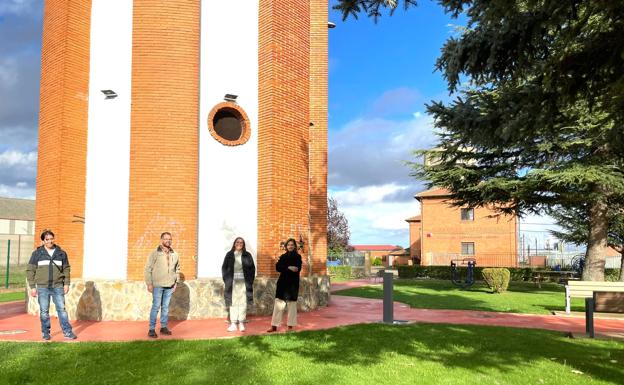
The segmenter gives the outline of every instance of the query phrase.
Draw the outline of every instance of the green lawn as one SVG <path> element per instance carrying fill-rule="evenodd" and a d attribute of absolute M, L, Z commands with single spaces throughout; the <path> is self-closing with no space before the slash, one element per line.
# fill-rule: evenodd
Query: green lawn
<path fill-rule="evenodd" d="M 20 266 L 10 266 L 9 271 L 9 288 L 24 288 L 25 286 L 26 275 L 25 271 L 26 267 L 24 264 Z M 4 264 L 0 269 L 0 288 L 5 288 L 6 280 L 6 268 Z"/>
<path fill-rule="evenodd" d="M 7 302 L 16 301 L 25 299 L 25 294 L 23 290 L 21 291 L 14 292 L 0 293 L 0 303 Z"/>
<path fill-rule="evenodd" d="M 261 384 L 321 384 L 325 385 L 362 384 L 590 384 L 619 384 L 624 376 L 624 343 L 612 341 L 568 339 L 560 333 L 536 330 L 475 326 L 461 326 L 421 324 L 402 326 L 364 324 L 322 331 L 305 332 L 267 336 L 254 336 L 221 340 L 193 341 L 148 341 L 121 343 L 0 343 L 0 384 L 7 384 Z"/>
<path fill-rule="evenodd" d="M 492 294 L 490 289 L 481 282 L 476 282 L 472 288 L 463 290 L 456 287 L 449 281 L 437 280 L 397 280 L 394 285 L 393 300 L 408 304 L 414 308 L 476 310 L 538 314 L 547 314 L 554 310 L 565 311 L 564 286 L 553 283 L 545 283 L 540 290 L 533 283 L 523 282 L 511 282 L 507 292 L 500 294 Z M 383 288 L 379 285 L 375 285 L 339 291 L 333 294 L 370 298 L 383 298 Z M 572 311 L 584 311 L 584 299 L 572 298 Z"/>

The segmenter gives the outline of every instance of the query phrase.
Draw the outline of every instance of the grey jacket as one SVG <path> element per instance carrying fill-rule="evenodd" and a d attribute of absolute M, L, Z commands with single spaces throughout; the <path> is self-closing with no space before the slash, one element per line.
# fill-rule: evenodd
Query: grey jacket
<path fill-rule="evenodd" d="M 145 281 L 147 285 L 151 285 L 157 287 L 171 287 L 178 282 L 180 270 L 178 254 L 172 249 L 170 249 L 169 257 L 169 261 L 167 261 L 166 253 L 163 252 L 160 246 L 150 254 L 148 261 L 145 267 Z"/>

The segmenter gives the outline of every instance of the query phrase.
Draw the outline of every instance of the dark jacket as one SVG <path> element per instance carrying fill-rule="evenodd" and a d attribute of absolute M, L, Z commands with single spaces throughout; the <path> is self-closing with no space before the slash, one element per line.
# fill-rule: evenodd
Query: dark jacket
<path fill-rule="evenodd" d="M 26 269 L 28 285 L 31 289 L 37 286 L 46 288 L 61 287 L 70 284 L 70 267 L 66 252 L 56 245 L 51 258 L 43 245 L 34 250 L 29 261 Z"/>
<path fill-rule="evenodd" d="M 289 252 L 282 254 L 276 264 L 276 269 L 280 274 L 277 283 L 276 294 L 276 298 L 286 301 L 297 301 L 299 289 L 300 275 L 302 264 L 302 257 L 295 251 Z M 288 269 L 289 266 L 297 266 L 298 271 L 294 272 Z"/>
<path fill-rule="evenodd" d="M 233 251 L 229 251 L 225 256 L 222 267 L 222 277 L 225 285 L 224 292 L 225 305 L 229 308 L 232 304 L 232 298 L 234 267 L 235 258 Z M 253 284 L 255 277 L 255 267 L 253 259 L 249 252 L 246 251 L 242 254 L 241 259 L 243 270 L 243 274 L 245 282 L 247 302 L 250 306 L 253 302 Z"/>

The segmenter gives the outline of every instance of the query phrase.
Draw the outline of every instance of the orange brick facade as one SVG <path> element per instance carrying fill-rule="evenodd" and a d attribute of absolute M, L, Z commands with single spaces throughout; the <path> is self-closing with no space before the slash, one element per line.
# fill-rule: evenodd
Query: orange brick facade
<path fill-rule="evenodd" d="M 416 261 L 416 263 L 420 263 L 422 246 L 421 244 L 422 228 L 422 224 L 420 216 L 405 220 L 409 223 L 410 251 L 410 257 L 412 261 Z"/>
<path fill-rule="evenodd" d="M 188 280 L 197 276 L 198 178 L 199 129 L 208 129 L 207 122 L 199 120 L 200 0 L 183 0 L 172 2 L 146 0 L 133 2 L 131 117 L 127 276 L 128 280 L 142 280 L 145 259 L 157 244 L 161 231 L 170 231 L 174 238 L 174 247 L 181 256 L 182 271 Z M 259 20 L 258 209 L 258 274 L 275 276 L 274 259 L 280 254 L 279 245 L 289 237 L 304 240 L 304 275 L 308 273 L 307 258 L 312 255 L 312 273 L 325 274 L 327 193 L 327 1 L 309 2 L 305 1 L 261 0 Z M 85 192 L 88 117 L 90 1 L 52 0 L 46 2 L 42 62 L 39 160 L 37 183 L 37 234 L 43 228 L 52 228 L 58 235 L 58 242 L 69 252 L 75 277 L 82 276 Z"/>
<path fill-rule="evenodd" d="M 322 83 L 310 90 L 310 80 L 312 76 L 319 77 L 319 68 L 310 66 L 321 63 L 311 59 L 311 36 L 317 32 L 322 13 L 307 1 L 261 0 L 259 22 L 259 128 L 258 245 L 258 272 L 264 275 L 276 276 L 274 262 L 281 252 L 279 244 L 289 237 L 304 241 L 305 245 L 302 255 L 304 261 L 303 276 L 309 272 L 305 262 L 310 255 L 310 243 L 316 256 L 315 272 L 324 272 L 325 254 L 319 254 L 326 247 L 325 222 L 315 223 L 316 234 L 310 241 L 310 216 L 317 218 L 326 210 L 318 202 L 326 192 L 326 176 L 319 167 L 326 143 L 310 148 L 310 136 L 320 137 L 326 134 L 326 116 L 318 116 L 324 113 L 323 108 L 311 109 L 311 98 L 320 102 L 326 98 L 326 88 Z M 327 34 L 327 18 L 322 21 Z M 315 116 L 318 120 L 313 122 L 310 116 Z M 311 19 L 313 8 L 315 17 Z M 317 44 L 314 49 L 321 49 Z M 317 192 L 311 195 L 314 188 Z"/>
<path fill-rule="evenodd" d="M 421 205 L 421 231 L 418 235 L 418 222 L 410 222 L 410 244 L 416 244 L 420 241 L 421 265 L 446 265 L 453 259 L 468 257 L 476 258 L 478 266 L 505 266 L 512 267 L 517 265 L 517 216 L 500 216 L 488 208 L 474 208 L 474 220 L 463 220 L 461 214 L 461 208 L 449 205 L 448 197 L 438 190 L 438 193 L 417 195 Z M 474 255 L 462 253 L 462 242 L 474 244 Z"/>
<path fill-rule="evenodd" d="M 326 275 L 327 236 L 327 164 L 328 142 L 327 133 L 328 123 L 327 119 L 328 115 L 327 105 L 328 95 L 328 35 L 327 31 L 328 9 L 328 0 L 314 0 L 310 4 L 310 135 L 309 167 L 310 171 L 310 214 L 311 230 L 310 251 L 313 257 L 313 273 Z"/>
<path fill-rule="evenodd" d="M 50 0 L 45 2 L 41 70 L 39 133 L 39 155 L 37 175 L 37 188 L 35 246 L 40 244 L 39 234 L 45 227 L 55 232 L 58 244 L 66 250 L 71 257 L 72 275 L 81 276 L 83 268 L 83 221 L 85 205 L 86 153 L 87 139 L 89 66 L 89 46 L 91 1 L 81 0 Z"/>
<path fill-rule="evenodd" d="M 133 31 L 131 135 L 129 211 L 128 236 L 128 279 L 137 280 L 142 279 L 144 266 L 149 254 L 159 242 L 161 231 L 169 231 L 173 234 L 174 247 L 180 255 L 182 270 L 186 277 L 191 278 L 197 276 L 194 257 L 197 253 L 198 149 L 199 99 L 199 62 L 200 0 L 183 0 L 172 2 L 156 0 L 134 1 Z"/>

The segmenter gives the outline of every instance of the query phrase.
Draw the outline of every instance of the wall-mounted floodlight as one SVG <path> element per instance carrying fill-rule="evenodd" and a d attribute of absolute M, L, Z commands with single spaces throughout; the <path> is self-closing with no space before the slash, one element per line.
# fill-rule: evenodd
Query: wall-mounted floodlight
<path fill-rule="evenodd" d="M 113 99 L 117 97 L 118 95 L 117 93 L 112 90 L 101 90 L 101 92 L 105 95 L 105 99 Z"/>
<path fill-rule="evenodd" d="M 336 24 L 332 22 L 328 22 L 327 27 L 328 25 L 328 29 L 332 29 L 336 27 Z"/>
<path fill-rule="evenodd" d="M 224 99 L 226 101 L 236 103 L 236 98 L 237 100 L 238 95 L 230 94 L 225 94 Z"/>

